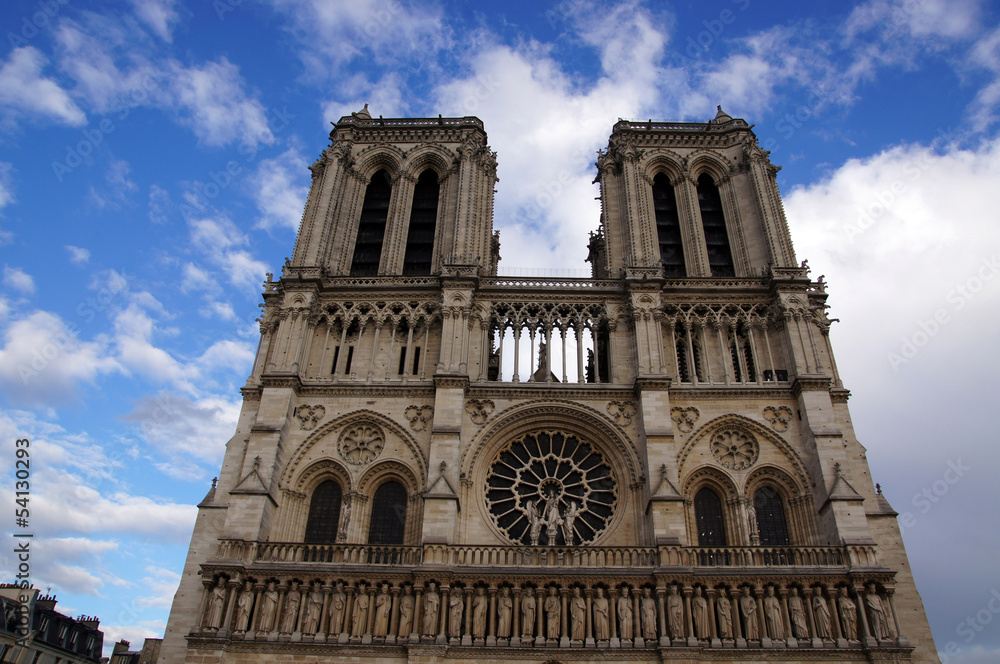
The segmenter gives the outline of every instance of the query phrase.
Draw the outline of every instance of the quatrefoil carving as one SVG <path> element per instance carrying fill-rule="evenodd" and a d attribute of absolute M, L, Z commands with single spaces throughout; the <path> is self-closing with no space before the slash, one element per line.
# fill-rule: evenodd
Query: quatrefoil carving
<path fill-rule="evenodd" d="M 691 407 L 684 408 L 680 407 L 673 407 L 671 410 L 671 418 L 681 433 L 689 433 L 693 430 L 695 422 L 699 419 L 700 413 L 697 408 Z"/>
<path fill-rule="evenodd" d="M 295 415 L 300 421 L 301 428 L 305 430 L 312 430 L 323 417 L 325 414 L 325 407 L 321 405 L 312 406 L 306 405 L 299 405 L 295 411 Z"/>
<path fill-rule="evenodd" d="M 473 399 L 469 399 L 466 404 L 465 409 L 474 423 L 479 425 L 483 424 L 495 410 L 495 405 L 493 401 L 488 399 L 481 400 Z"/>
<path fill-rule="evenodd" d="M 610 401 L 607 406 L 607 411 L 614 419 L 618 426 L 625 426 L 631 423 L 632 419 L 636 412 L 636 408 L 634 403 L 630 401 Z"/>
<path fill-rule="evenodd" d="M 420 431 L 424 430 L 431 419 L 433 415 L 433 407 L 426 405 L 422 406 L 410 405 L 403 414 L 409 422 L 411 428 L 415 431 Z"/>
<path fill-rule="evenodd" d="M 792 419 L 792 413 L 791 409 L 785 406 L 769 406 L 763 409 L 763 416 L 771 425 L 774 430 L 779 432 L 783 432 L 787 430 Z"/>

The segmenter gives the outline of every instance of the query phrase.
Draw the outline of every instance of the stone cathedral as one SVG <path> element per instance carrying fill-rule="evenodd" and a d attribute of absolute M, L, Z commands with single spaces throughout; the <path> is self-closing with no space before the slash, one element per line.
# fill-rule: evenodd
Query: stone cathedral
<path fill-rule="evenodd" d="M 492 221 L 497 162 L 479 118 L 374 119 L 366 108 L 334 123 L 329 146 L 312 166 L 311 188 L 293 254 L 264 285 L 259 349 L 219 477 L 203 500 L 163 643 L 160 664 L 472 662 L 678 662 L 939 661 L 891 506 L 870 476 L 830 345 L 826 284 L 795 257 L 772 164 L 748 124 L 721 111 L 707 123 L 617 121 L 595 165 L 602 212 L 589 239 L 590 279 L 499 277 L 500 240 Z"/>

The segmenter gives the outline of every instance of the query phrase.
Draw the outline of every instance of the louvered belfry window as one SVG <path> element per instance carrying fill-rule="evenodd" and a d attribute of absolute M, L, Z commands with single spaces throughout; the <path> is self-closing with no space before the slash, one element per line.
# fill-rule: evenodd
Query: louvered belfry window
<path fill-rule="evenodd" d="M 314 544 L 327 544 L 334 543 L 337 537 L 342 497 L 342 492 L 338 483 L 332 480 L 327 480 L 320 484 L 313 493 L 311 500 L 305 535 L 305 543 Z"/>
<path fill-rule="evenodd" d="M 697 189 L 700 208 L 712 276 L 733 277 L 735 273 L 730 244 L 719 190 L 709 174 L 702 174 L 698 179 Z"/>
<path fill-rule="evenodd" d="M 654 177 L 652 191 L 661 262 L 664 267 L 665 275 L 669 277 L 681 277 L 686 276 L 686 270 L 675 191 L 665 173 L 659 173 Z"/>
<path fill-rule="evenodd" d="M 383 169 L 375 173 L 367 187 L 363 203 L 350 275 L 355 276 L 373 276 L 378 274 L 391 192 L 391 184 L 388 172 Z"/>
<path fill-rule="evenodd" d="M 431 169 L 427 169 L 421 174 L 415 187 L 407 237 L 403 268 L 403 275 L 429 275 L 431 271 L 438 205 L 439 187 L 437 174 Z"/>
<path fill-rule="evenodd" d="M 695 516 L 698 533 L 698 546 L 726 546 L 726 541 L 724 520 L 721 500 L 715 492 L 708 488 L 702 488 L 695 496 L 694 502 Z"/>
<path fill-rule="evenodd" d="M 396 481 L 390 481 L 379 487 L 374 496 L 370 523 L 368 540 L 369 544 L 392 545 L 402 545 L 404 541 L 407 506 L 407 493 L 404 487 Z"/>
<path fill-rule="evenodd" d="M 789 539 L 784 507 L 781 498 L 774 489 L 764 486 L 757 491 L 754 496 L 754 506 L 761 545 L 770 546 L 785 546 L 789 544 Z"/>

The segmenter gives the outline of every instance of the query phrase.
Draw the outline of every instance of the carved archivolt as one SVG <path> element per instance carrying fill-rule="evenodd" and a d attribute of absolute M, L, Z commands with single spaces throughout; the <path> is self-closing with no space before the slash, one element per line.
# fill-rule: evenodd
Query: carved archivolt
<path fill-rule="evenodd" d="M 616 424 L 620 426 L 625 426 L 630 424 L 636 412 L 636 407 L 634 403 L 630 401 L 610 401 L 607 406 L 607 411 L 614 419 Z"/>
<path fill-rule="evenodd" d="M 427 424 L 431 419 L 433 415 L 433 407 L 426 405 L 422 406 L 410 405 L 403 414 L 409 422 L 411 428 L 415 431 L 421 431 L 425 429 Z"/>
<path fill-rule="evenodd" d="M 358 492 L 363 496 L 372 496 L 377 485 L 381 485 L 383 481 L 390 478 L 398 480 L 406 489 L 408 494 L 412 496 L 419 492 L 422 487 L 422 483 L 407 465 L 394 461 L 386 460 L 372 466 L 362 477 L 358 483 Z"/>
<path fill-rule="evenodd" d="M 325 415 L 325 407 L 321 405 L 312 406 L 306 405 L 299 405 L 295 411 L 295 415 L 300 421 L 300 427 L 304 430 L 312 430 Z"/>
<path fill-rule="evenodd" d="M 684 408 L 680 407 L 673 407 L 671 410 L 671 418 L 681 433 L 690 433 L 693 429 L 695 424 L 700 417 L 700 413 L 697 408 L 691 407 Z"/>
<path fill-rule="evenodd" d="M 484 424 L 489 417 L 495 410 L 495 405 L 493 401 L 488 399 L 478 400 L 480 399 L 469 399 L 465 405 L 465 409 L 474 423 L 480 425 Z"/>
<path fill-rule="evenodd" d="M 759 457 L 759 445 L 753 435 L 741 428 L 728 428 L 716 432 L 712 437 L 710 444 L 711 451 L 716 460 L 723 466 L 732 470 L 743 470 L 753 465 Z"/>
<path fill-rule="evenodd" d="M 341 485 L 342 492 L 346 495 L 352 490 L 352 485 L 349 472 L 338 461 L 331 459 L 322 459 L 311 464 L 298 476 L 294 485 L 287 490 L 293 491 L 304 497 L 311 495 L 312 491 L 323 481 L 333 478 Z"/>
<path fill-rule="evenodd" d="M 792 419 L 792 413 L 791 409 L 785 406 L 769 406 L 763 409 L 763 416 L 771 425 L 774 430 L 779 432 L 783 432 L 787 430 Z"/>

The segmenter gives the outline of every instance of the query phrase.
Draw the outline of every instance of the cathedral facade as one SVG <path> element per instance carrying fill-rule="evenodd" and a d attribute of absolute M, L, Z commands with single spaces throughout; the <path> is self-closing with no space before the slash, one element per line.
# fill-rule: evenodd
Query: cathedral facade
<path fill-rule="evenodd" d="M 721 112 L 709 123 L 617 122 L 596 163 L 602 218 L 588 245 L 592 279 L 497 277 L 500 243 L 491 223 L 497 162 L 479 118 L 372 119 L 367 108 L 335 122 L 330 145 L 312 166 L 312 184 L 293 255 L 265 286 L 260 342 L 235 435 L 229 440 L 218 481 L 203 501 L 162 647 L 160 664 L 296 662 L 579 661 L 938 661 L 923 606 L 915 587 L 892 508 L 874 484 L 852 424 L 829 339 L 825 283 L 795 258 L 772 164 L 747 123 Z"/>

